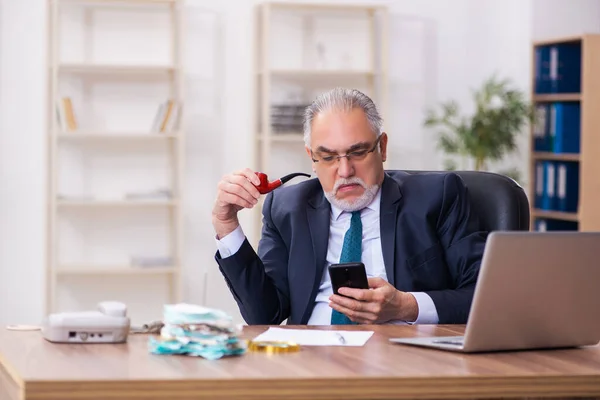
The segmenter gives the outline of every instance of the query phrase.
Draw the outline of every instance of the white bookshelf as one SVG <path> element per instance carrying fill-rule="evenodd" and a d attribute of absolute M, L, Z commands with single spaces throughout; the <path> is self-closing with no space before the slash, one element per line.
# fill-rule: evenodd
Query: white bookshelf
<path fill-rule="evenodd" d="M 74 63 L 70 64 L 59 64 L 57 67 L 59 73 L 82 74 L 92 75 L 105 74 L 118 74 L 151 75 L 172 74 L 177 72 L 176 67 L 168 65 L 163 66 L 161 65 L 154 66 L 150 65 L 113 65 L 107 64 L 103 65 L 84 63 Z"/>
<path fill-rule="evenodd" d="M 56 203 L 57 207 L 95 207 L 93 208 L 102 207 L 177 207 L 178 203 L 174 201 L 148 200 L 115 200 L 111 201 L 103 200 L 58 200 Z"/>
<path fill-rule="evenodd" d="M 278 78 L 283 78 L 300 80 L 315 79 L 352 79 L 368 77 L 372 77 L 376 75 L 374 71 L 366 70 L 354 70 L 334 69 L 330 70 L 292 69 L 275 69 L 268 72 L 272 77 Z"/>
<path fill-rule="evenodd" d="M 133 321 L 139 323 L 161 317 L 163 303 L 181 301 L 182 225 L 181 207 L 185 139 L 181 42 L 181 2 L 177 0 L 49 0 L 48 111 L 48 211 L 47 312 L 87 309 L 104 300 L 118 300 L 126 303 Z M 159 105 L 170 99 L 180 107 L 176 116 L 177 122 L 157 130 L 155 119 Z M 57 107 L 66 96 L 71 100 L 77 128 L 66 126 L 65 114 L 57 118 Z M 146 259 L 146 264 L 132 261 Z"/>
<path fill-rule="evenodd" d="M 132 268 L 126 265 L 118 266 L 110 265 L 112 266 L 85 265 L 66 265 L 56 270 L 57 275 L 89 275 L 87 276 L 108 274 L 117 275 L 169 275 L 175 272 L 176 268 L 172 266 L 145 268 Z"/>
<path fill-rule="evenodd" d="M 180 135 L 179 133 L 152 133 L 150 134 L 146 132 L 107 132 L 81 131 L 83 132 L 71 133 L 68 132 L 64 133 L 57 133 L 57 139 L 62 140 L 72 140 L 76 141 L 95 140 L 118 140 L 125 141 L 132 140 L 149 141 L 156 140 L 163 141 L 172 139 L 173 140 L 178 139 Z"/>
<path fill-rule="evenodd" d="M 288 126 L 273 126 L 272 106 L 295 106 L 297 111 L 296 115 L 320 93 L 339 86 L 359 89 L 374 99 L 382 113 L 386 116 L 388 69 L 388 33 L 389 17 L 387 7 L 383 5 L 343 3 L 331 4 L 322 3 L 266 2 L 257 6 L 256 13 L 255 83 L 256 87 L 255 158 L 255 170 L 265 172 L 271 180 L 292 172 L 312 173 L 311 163 L 305 153 L 301 125 L 295 123 Z M 262 225 L 261 216 L 262 201 L 255 208 L 255 230 L 252 244 L 257 245 Z M 293 120 L 300 122 L 299 116 Z"/>

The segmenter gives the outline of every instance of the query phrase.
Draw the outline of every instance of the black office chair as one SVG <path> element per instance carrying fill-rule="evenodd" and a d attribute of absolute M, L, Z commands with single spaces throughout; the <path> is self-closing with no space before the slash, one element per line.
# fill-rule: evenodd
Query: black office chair
<path fill-rule="evenodd" d="M 481 228 L 488 231 L 503 230 L 529 231 L 530 227 L 530 211 L 528 198 L 522 187 L 509 177 L 491 172 L 475 171 L 455 171 L 462 179 L 468 188 L 473 209 L 480 218 Z M 414 171 L 405 171 L 412 174 L 433 173 L 438 173 L 442 171 Z"/>

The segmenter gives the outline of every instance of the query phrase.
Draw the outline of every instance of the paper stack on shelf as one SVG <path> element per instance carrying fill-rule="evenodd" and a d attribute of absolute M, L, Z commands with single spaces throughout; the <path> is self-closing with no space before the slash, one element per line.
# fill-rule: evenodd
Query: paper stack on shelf
<path fill-rule="evenodd" d="M 271 126 L 274 133 L 296 133 L 301 134 L 303 130 L 303 124 L 304 112 L 308 104 L 275 104 L 271 106 Z"/>
<path fill-rule="evenodd" d="M 130 261 L 130 265 L 134 267 L 168 267 L 174 265 L 174 261 L 173 257 L 165 256 L 149 256 L 137 255 L 131 257 Z"/>
<path fill-rule="evenodd" d="M 229 315 L 219 310 L 183 303 L 172 305 L 164 305 L 164 324 L 159 338 L 149 337 L 149 351 L 154 354 L 180 354 L 192 356 L 198 356 L 212 360 L 218 359 L 227 356 L 243 354 L 246 350 L 246 342 L 238 340 L 238 336 L 241 332 L 241 326 L 236 326 Z"/>
<path fill-rule="evenodd" d="M 128 200 L 168 200 L 173 198 L 172 191 L 167 188 L 161 188 L 156 190 L 148 191 L 134 192 L 130 192 L 125 194 L 125 199 Z"/>

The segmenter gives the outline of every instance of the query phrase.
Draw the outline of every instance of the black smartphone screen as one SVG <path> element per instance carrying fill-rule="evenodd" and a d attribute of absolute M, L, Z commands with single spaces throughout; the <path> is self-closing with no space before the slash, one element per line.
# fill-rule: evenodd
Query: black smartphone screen
<path fill-rule="evenodd" d="M 334 294 L 338 294 L 338 289 L 341 287 L 346 287 L 362 289 L 369 289 L 365 266 L 362 262 L 354 262 L 352 263 L 342 263 L 330 265 L 328 269 Z"/>

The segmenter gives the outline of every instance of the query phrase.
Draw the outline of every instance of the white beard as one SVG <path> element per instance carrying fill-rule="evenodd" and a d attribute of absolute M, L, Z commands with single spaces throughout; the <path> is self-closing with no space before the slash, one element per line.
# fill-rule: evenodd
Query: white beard
<path fill-rule="evenodd" d="M 374 199 L 379 189 L 379 185 L 367 186 L 362 179 L 355 177 L 346 179 L 344 178 L 337 180 L 331 192 L 324 191 L 325 196 L 331 204 L 347 212 L 358 211 L 368 206 Z M 358 184 L 365 189 L 364 193 L 359 197 L 351 201 L 337 199 L 335 196 L 340 186 L 350 184 Z"/>

